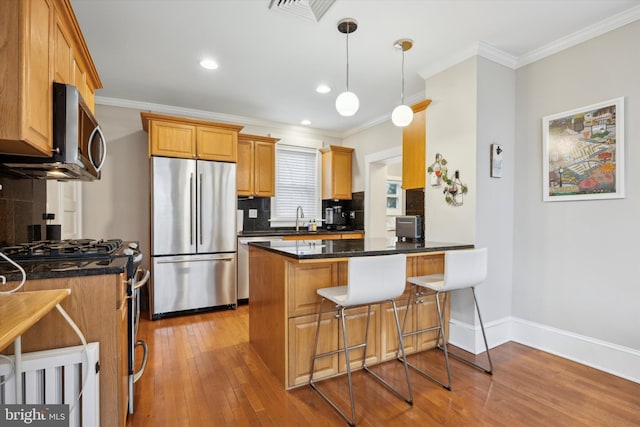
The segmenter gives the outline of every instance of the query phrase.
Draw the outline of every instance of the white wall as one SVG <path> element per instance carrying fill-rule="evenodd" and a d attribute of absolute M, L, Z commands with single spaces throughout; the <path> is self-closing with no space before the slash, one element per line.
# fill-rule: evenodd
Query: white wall
<path fill-rule="evenodd" d="M 477 297 L 482 308 L 484 322 L 502 322 L 510 316 L 512 307 L 514 192 L 514 178 L 516 168 L 514 164 L 516 147 L 515 138 L 515 106 L 516 98 L 515 71 L 484 58 L 478 56 L 477 63 L 478 90 L 477 95 L 476 188 L 476 246 L 489 248 L 489 273 L 486 283 L 478 288 Z M 490 178 L 490 147 L 492 143 L 501 145 L 504 151 L 502 178 Z M 493 335 L 500 343 L 502 334 L 494 333 Z"/>
<path fill-rule="evenodd" d="M 451 178 L 455 170 L 459 170 L 461 179 L 470 188 L 462 206 L 452 207 L 445 202 L 442 187 L 427 187 L 425 195 L 426 235 L 429 240 L 471 243 L 489 249 L 489 274 L 486 283 L 478 288 L 477 297 L 482 308 L 484 322 L 489 323 L 507 318 L 511 312 L 513 228 L 513 171 L 515 96 L 515 71 L 480 57 L 473 57 L 425 80 L 426 96 L 433 100 L 427 111 L 427 164 L 432 164 L 438 152 L 447 160 L 448 173 Z M 470 293 L 454 293 L 451 306 L 453 323 L 474 327 L 477 323 Z M 507 152 L 505 161 L 512 164 L 503 171 L 503 179 L 489 178 L 489 152 L 491 143 L 501 143 Z M 451 341 L 461 344 L 466 338 L 452 334 Z M 474 351 L 478 350 L 474 344 L 464 346 Z M 475 343 L 474 337 L 467 341 Z"/>
<path fill-rule="evenodd" d="M 640 22 L 635 22 L 517 70 L 517 95 L 515 179 L 513 315 L 522 319 L 606 342 L 640 350 L 640 274 L 637 244 L 640 234 L 640 189 L 640 162 L 637 142 L 640 138 L 640 83 L 640 58 L 637 54 L 637 42 L 640 38 Z M 625 97 L 626 184 L 627 194 L 626 199 L 542 203 L 542 117 L 621 96 Z"/>
<path fill-rule="evenodd" d="M 476 178 L 476 121 L 477 99 L 477 59 L 473 57 L 425 80 L 426 98 L 433 100 L 426 111 L 426 146 L 427 166 L 433 163 L 438 152 L 447 160 L 448 173 L 451 178 L 455 170 L 459 170 L 461 179 L 469 188 L 468 194 L 464 195 L 463 206 L 455 207 L 446 204 L 442 187 L 433 188 L 428 185 L 425 191 L 425 235 L 428 240 L 449 242 L 474 243 L 476 235 L 476 195 L 477 191 Z"/>
<path fill-rule="evenodd" d="M 344 139 L 342 143 L 343 146 L 354 148 L 354 157 L 352 171 L 352 192 L 365 191 L 365 156 L 387 150 L 393 147 L 397 147 L 402 145 L 402 129 L 397 127 L 389 120 Z"/>
<path fill-rule="evenodd" d="M 147 134 L 142 129 L 139 110 L 96 105 L 96 116 L 103 129 L 107 142 L 107 156 L 102 172 L 101 180 L 82 184 L 83 200 L 83 233 L 85 237 L 96 238 L 120 238 L 124 240 L 139 240 L 145 259 L 144 264 L 148 266 L 149 258 L 149 171 L 147 141 Z"/>

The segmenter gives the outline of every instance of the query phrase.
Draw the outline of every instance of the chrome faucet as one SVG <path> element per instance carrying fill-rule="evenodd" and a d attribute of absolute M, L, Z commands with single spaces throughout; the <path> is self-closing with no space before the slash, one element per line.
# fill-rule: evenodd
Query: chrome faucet
<path fill-rule="evenodd" d="M 296 209 L 296 232 L 300 231 L 299 230 L 299 218 L 304 218 L 304 214 L 302 206 L 298 205 Z"/>

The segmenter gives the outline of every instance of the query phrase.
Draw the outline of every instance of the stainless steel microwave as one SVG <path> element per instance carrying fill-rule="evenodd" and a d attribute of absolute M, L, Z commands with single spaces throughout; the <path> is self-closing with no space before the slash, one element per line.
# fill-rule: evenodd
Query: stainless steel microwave
<path fill-rule="evenodd" d="M 53 83 L 53 152 L 51 157 L 44 158 L 21 156 L 9 156 L 3 155 L 0 159 L 0 163 L 15 173 L 39 179 L 74 180 L 92 181 L 100 178 L 100 172 L 106 157 L 106 141 L 103 133 L 96 119 L 75 86 L 57 83 Z"/>

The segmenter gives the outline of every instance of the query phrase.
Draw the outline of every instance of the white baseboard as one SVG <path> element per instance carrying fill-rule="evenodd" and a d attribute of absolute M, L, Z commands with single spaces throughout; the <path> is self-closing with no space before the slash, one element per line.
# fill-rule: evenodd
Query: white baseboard
<path fill-rule="evenodd" d="M 635 382 L 640 384 L 640 351 L 544 325 L 513 317 L 507 317 L 496 321 L 485 323 L 485 328 L 490 349 L 511 340 L 512 341 L 538 349 Z M 478 355 L 485 350 L 480 327 L 456 320 L 450 319 L 450 343 Z"/>

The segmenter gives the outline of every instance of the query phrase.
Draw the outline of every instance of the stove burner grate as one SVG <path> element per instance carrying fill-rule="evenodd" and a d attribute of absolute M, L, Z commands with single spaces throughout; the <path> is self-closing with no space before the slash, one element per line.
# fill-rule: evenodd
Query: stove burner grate
<path fill-rule="evenodd" d="M 1 248 L 0 250 L 6 255 L 18 260 L 48 260 L 71 259 L 81 259 L 85 258 L 92 259 L 107 258 L 118 250 L 122 245 L 122 239 L 101 240 L 85 239 L 69 239 L 71 240 L 49 241 L 39 241 Z"/>

